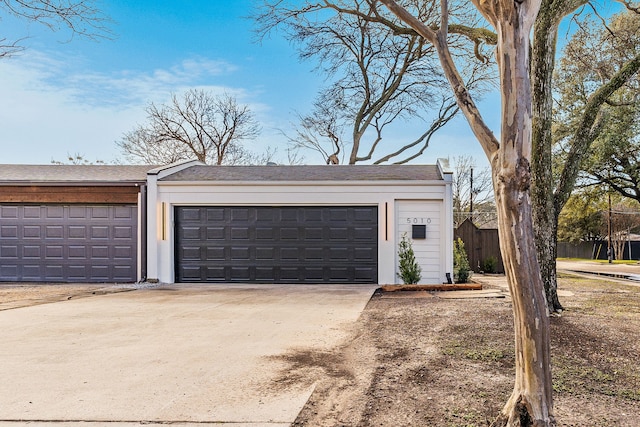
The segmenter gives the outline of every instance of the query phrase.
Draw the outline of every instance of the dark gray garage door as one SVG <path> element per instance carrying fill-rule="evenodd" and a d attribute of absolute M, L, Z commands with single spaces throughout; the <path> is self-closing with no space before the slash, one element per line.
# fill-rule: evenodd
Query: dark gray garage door
<path fill-rule="evenodd" d="M 307 207 L 176 207 L 176 282 L 243 282 L 266 283 L 377 283 L 377 235 L 378 223 L 377 206 Z"/>
<path fill-rule="evenodd" d="M 69 282 L 132 282 L 136 280 L 137 250 L 137 209 L 135 205 L 104 206 L 94 205 L 87 206 L 73 205 L 0 205 L 0 281 Z"/>

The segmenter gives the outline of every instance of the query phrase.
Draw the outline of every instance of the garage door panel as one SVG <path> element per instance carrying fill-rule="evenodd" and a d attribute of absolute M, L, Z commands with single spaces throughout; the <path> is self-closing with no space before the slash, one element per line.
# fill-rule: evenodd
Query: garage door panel
<path fill-rule="evenodd" d="M 91 239 L 93 240 L 98 239 L 105 239 L 105 240 L 109 238 L 109 227 L 107 226 L 92 226 L 90 230 Z"/>
<path fill-rule="evenodd" d="M 206 267 L 204 277 L 200 274 L 201 266 L 195 266 L 191 267 L 192 271 L 191 273 L 195 278 L 197 275 L 198 281 L 211 282 L 223 282 L 228 280 L 226 276 L 226 269 L 223 267 Z"/>
<path fill-rule="evenodd" d="M 40 219 L 41 217 L 41 213 L 42 209 L 40 207 L 34 206 L 28 206 L 24 208 L 22 217 L 26 219 L 28 218 L 33 219 Z"/>
<path fill-rule="evenodd" d="M 40 259 L 41 255 L 41 246 L 29 245 L 24 245 L 23 248 L 23 254 L 22 258 L 25 259 Z"/>
<path fill-rule="evenodd" d="M 18 267 L 16 264 L 8 264 L 8 263 L 0 266 L 0 275 L 7 278 L 7 280 L 16 281 L 17 281 L 17 277 Z"/>
<path fill-rule="evenodd" d="M 244 222 L 248 221 L 249 217 L 249 209 L 247 208 L 233 208 L 235 209 L 231 209 L 231 218 L 230 216 L 231 221 L 235 221 Z"/>
<path fill-rule="evenodd" d="M 225 238 L 225 231 L 224 227 L 207 227 L 206 230 L 206 236 L 207 240 L 224 240 Z M 199 232 L 195 235 L 198 236 L 198 237 L 194 238 L 194 240 L 198 240 L 199 239 Z"/>
<path fill-rule="evenodd" d="M 258 208 L 257 210 L 256 208 L 256 221 L 259 222 L 272 222 L 279 219 L 276 217 L 276 213 L 274 210 L 270 209 L 262 209 Z"/>
<path fill-rule="evenodd" d="M 286 247 L 280 249 L 280 258 L 279 256 L 280 261 L 286 262 L 293 261 L 298 261 L 299 257 L 299 249 L 296 247 Z"/>
<path fill-rule="evenodd" d="M 237 266 L 235 267 L 231 267 L 230 270 L 231 277 L 229 278 L 233 281 L 241 281 L 246 282 L 250 281 L 250 270 L 249 266 Z"/>
<path fill-rule="evenodd" d="M 64 250 L 63 246 L 61 246 L 47 245 L 45 249 L 45 258 L 47 261 L 56 260 L 60 260 L 64 259 Z"/>
<path fill-rule="evenodd" d="M 88 250 L 86 246 L 77 246 L 73 245 L 75 246 L 69 246 L 69 258 L 74 259 L 87 259 L 88 257 Z"/>
<path fill-rule="evenodd" d="M 248 247 L 232 247 L 230 253 L 230 259 L 233 261 L 241 261 L 250 260 L 250 248 Z"/>
<path fill-rule="evenodd" d="M 176 282 L 246 282 L 271 283 L 377 283 L 378 224 L 377 207 L 176 207 L 176 266 Z M 216 253 L 215 257 L 209 256 L 204 260 L 188 256 L 192 247 L 199 247 L 208 253 Z M 188 231 L 195 228 L 202 230 L 218 229 L 219 240 L 209 239 L 211 233 Z M 201 214 L 194 214 L 193 209 L 201 210 Z M 188 235 L 195 239 L 186 239 Z"/>
<path fill-rule="evenodd" d="M 41 232 L 41 227 L 36 225 L 26 225 L 22 230 L 23 238 L 26 239 L 39 239 L 42 237 Z M 55 234 L 52 230 L 51 234 L 55 236 Z M 16 232 L 17 234 L 17 229 Z"/>
<path fill-rule="evenodd" d="M 64 206 L 45 206 L 45 217 L 48 219 L 60 219 L 64 218 Z M 36 208 L 32 209 L 28 209 L 25 213 L 25 217 L 36 218 L 40 218 L 40 214 L 41 210 Z"/>
<path fill-rule="evenodd" d="M 18 247 L 15 245 L 3 245 L 0 249 L 0 258 L 7 260 L 16 259 L 18 258 Z"/>
<path fill-rule="evenodd" d="M 257 247 L 256 250 L 256 260 L 271 260 L 275 259 L 276 255 L 276 250 L 272 247 Z"/>
<path fill-rule="evenodd" d="M 220 261 L 225 259 L 225 251 L 224 247 L 219 247 L 206 247 L 206 260 Z M 200 255 L 202 249 L 198 248 L 197 257 L 192 257 L 192 259 L 202 259 Z"/>
<path fill-rule="evenodd" d="M 133 251 L 135 249 L 131 246 L 114 246 L 113 249 L 113 258 L 116 260 L 126 260 L 134 258 L 135 255 Z M 116 269 L 120 267 L 116 266 Z"/>
<path fill-rule="evenodd" d="M 83 240 L 87 238 L 87 227 L 85 226 L 69 226 L 67 230 L 68 230 L 68 238 L 71 239 L 79 239 Z"/>
<path fill-rule="evenodd" d="M 14 280 L 19 280 L 19 277 L 26 279 L 30 281 L 36 281 L 44 276 L 45 267 L 40 265 L 30 265 L 28 264 L 24 266 L 22 275 L 18 276 L 17 270 L 16 271 L 16 279 Z"/>
<path fill-rule="evenodd" d="M 180 237 L 184 240 L 193 240 L 198 241 L 202 238 L 200 234 L 201 230 L 199 227 L 186 227 L 182 229 L 181 230 L 181 235 Z"/>
<path fill-rule="evenodd" d="M 324 249 L 322 248 L 304 248 L 304 259 L 307 261 L 320 261 L 324 259 Z"/>
<path fill-rule="evenodd" d="M 18 235 L 18 227 L 16 226 L 9 226 L 3 225 L 1 226 L 0 227 L 0 238 L 7 239 L 17 239 Z"/>
<path fill-rule="evenodd" d="M 320 282 L 324 280 L 324 269 L 321 267 L 307 267 L 306 269 L 305 267 L 304 277 L 309 280 L 313 282 Z"/>
<path fill-rule="evenodd" d="M 231 239 L 234 240 L 249 240 L 250 236 L 250 231 L 248 227 L 232 227 L 231 230 Z"/>
<path fill-rule="evenodd" d="M 299 231 L 297 227 L 285 227 L 280 229 L 280 239 L 283 240 L 295 240 L 295 241 L 299 240 Z"/>
<path fill-rule="evenodd" d="M 323 239 L 324 233 L 324 229 L 321 227 L 311 227 L 303 229 L 304 240 L 307 241 L 322 241 Z"/>
<path fill-rule="evenodd" d="M 337 282 L 344 282 L 344 283 L 348 282 L 347 276 L 349 276 L 348 271 L 350 270 L 346 267 L 328 267 L 329 273 L 328 278 L 330 282 L 336 283 Z"/>
<path fill-rule="evenodd" d="M 114 239 L 132 239 L 133 237 L 133 228 L 130 226 L 117 226 L 113 228 Z"/>
<path fill-rule="evenodd" d="M 181 256 L 186 260 L 194 260 L 198 261 L 202 259 L 201 252 L 202 252 L 202 248 L 198 247 L 184 247 L 181 250 L 182 252 Z M 208 255 L 206 259 L 210 259 Z"/>
<path fill-rule="evenodd" d="M 377 229 L 370 227 L 357 227 L 353 229 L 353 239 L 361 242 L 365 241 L 372 242 L 377 240 Z"/>
<path fill-rule="evenodd" d="M 94 260 L 101 260 L 99 259 L 105 260 L 109 259 L 109 250 L 108 246 L 92 246 L 91 249 L 91 259 Z"/>
<path fill-rule="evenodd" d="M 221 221 L 225 219 L 225 210 L 218 208 L 208 208 L 204 217 L 209 221 Z M 200 215 L 201 211 L 200 208 L 194 208 L 193 210 L 198 219 L 204 216 Z M 184 218 L 187 219 L 189 218 Z"/>
<path fill-rule="evenodd" d="M 349 233 L 348 235 L 349 230 L 346 228 L 331 228 L 330 231 L 329 236 L 329 240 L 332 241 L 348 241 L 349 239 Z"/>
<path fill-rule="evenodd" d="M 21 205 L 0 205 L 0 248 L 13 247 L 17 255 L 12 255 L 6 250 L 0 250 L 0 281 L 71 282 L 134 282 L 137 277 L 137 207 L 132 205 Z"/>
<path fill-rule="evenodd" d="M 255 236 L 256 240 L 271 242 L 275 241 L 275 236 L 274 229 L 271 227 L 265 228 L 267 227 L 257 227 L 255 230 Z"/>

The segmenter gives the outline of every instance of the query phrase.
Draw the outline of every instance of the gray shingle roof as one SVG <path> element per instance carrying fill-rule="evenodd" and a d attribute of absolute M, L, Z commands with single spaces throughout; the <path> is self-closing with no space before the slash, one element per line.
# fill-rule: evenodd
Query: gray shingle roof
<path fill-rule="evenodd" d="M 228 182 L 233 181 L 288 181 L 292 182 L 301 181 L 410 181 L 439 180 L 443 179 L 436 165 L 329 165 L 285 166 L 220 166 L 199 165 L 192 166 L 160 179 L 160 181 L 181 181 L 185 182 L 212 181 Z"/>
<path fill-rule="evenodd" d="M 147 172 L 156 166 L 146 165 L 29 165 L 1 164 L 0 169 L 0 184 L 44 184 L 42 185 L 80 183 L 89 184 L 106 183 L 117 184 L 146 182 Z"/>

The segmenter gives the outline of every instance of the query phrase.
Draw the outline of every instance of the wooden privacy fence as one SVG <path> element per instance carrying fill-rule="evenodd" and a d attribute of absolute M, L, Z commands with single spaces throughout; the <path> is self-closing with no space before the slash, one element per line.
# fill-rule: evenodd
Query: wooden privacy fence
<path fill-rule="evenodd" d="M 495 272 L 504 273 L 504 267 L 500 251 L 498 229 L 479 229 L 470 219 L 466 219 L 454 232 L 454 237 L 462 239 L 469 261 L 470 266 L 475 272 L 484 271 L 486 261 L 492 257 L 496 259 Z"/>

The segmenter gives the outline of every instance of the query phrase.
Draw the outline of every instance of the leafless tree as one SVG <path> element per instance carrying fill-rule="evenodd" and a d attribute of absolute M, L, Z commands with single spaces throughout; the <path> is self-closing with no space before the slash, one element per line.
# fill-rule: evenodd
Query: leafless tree
<path fill-rule="evenodd" d="M 111 34 L 106 26 L 109 20 L 99 9 L 94 0 L 0 0 L 0 20 L 2 15 L 11 16 L 23 21 L 40 23 L 55 32 L 64 28 L 71 32 L 71 37 L 77 35 L 93 39 L 100 38 L 108 38 Z M 10 40 L 5 37 L 0 37 L 0 58 L 10 56 L 25 49 L 21 44 L 24 38 Z"/>
<path fill-rule="evenodd" d="M 493 204 L 493 197 L 491 173 L 489 167 L 481 168 L 477 168 L 473 157 L 469 155 L 453 156 L 453 180 L 452 184 L 454 219 L 454 226 L 459 226 L 465 219 L 470 218 L 475 222 L 476 219 L 480 220 L 480 217 L 476 218 L 476 212 L 482 211 L 482 222 L 486 220 L 487 208 L 493 211 L 492 217 L 495 218 L 495 209 L 490 209 Z"/>
<path fill-rule="evenodd" d="M 92 165 L 97 164 L 102 165 L 107 163 L 103 160 L 99 160 L 92 161 L 88 159 L 82 154 L 78 153 L 72 154 L 67 153 L 66 160 L 61 161 L 54 159 L 51 160 L 51 164 L 60 165 Z"/>
<path fill-rule="evenodd" d="M 152 103 L 146 108 L 148 122 L 125 134 L 117 143 L 130 161 L 140 161 L 150 164 L 168 164 L 176 161 L 195 158 L 205 163 L 220 164 L 237 164 L 247 159 L 250 154 L 241 142 L 257 138 L 260 128 L 247 105 L 238 104 L 236 98 L 228 94 L 217 95 L 203 90 L 191 89 L 180 97 L 174 94 L 170 103 L 166 105 L 157 105 Z"/>
<path fill-rule="evenodd" d="M 433 135 L 455 116 L 458 109 L 441 72 L 434 47 L 413 31 L 399 31 L 375 21 L 380 4 L 376 1 L 336 1 L 308 2 L 266 1 L 256 19 L 259 25 L 259 33 L 264 35 L 275 28 L 284 28 L 289 39 L 299 47 L 300 57 L 304 60 L 317 60 L 319 70 L 325 74 L 330 82 L 319 92 L 311 112 L 301 116 L 295 134 L 288 138 L 295 146 L 320 152 L 328 163 L 340 162 L 354 164 L 358 162 L 385 163 L 405 163 L 422 155 L 427 148 Z M 468 61 L 475 48 L 460 42 L 456 36 L 451 41 L 451 46 L 461 63 L 465 63 L 464 74 L 467 87 L 481 90 L 488 79 L 489 61 Z M 391 144 L 384 138 L 391 124 L 410 119 L 417 119 L 425 123 L 423 131 L 408 141 Z M 423 19 L 436 23 L 438 18 L 437 1 L 420 2 L 412 1 L 420 6 Z M 479 19 L 460 3 L 452 13 L 463 17 L 472 25 Z M 339 13 L 348 7 L 356 8 L 357 14 Z"/>
<path fill-rule="evenodd" d="M 615 259 L 621 260 L 624 259 L 624 251 L 625 245 L 630 239 L 631 233 L 636 232 L 640 226 L 640 213 L 638 209 L 637 201 L 621 201 L 620 203 L 616 203 L 611 210 L 607 212 L 607 221 L 610 214 L 611 216 L 611 243 L 614 251 Z"/>

